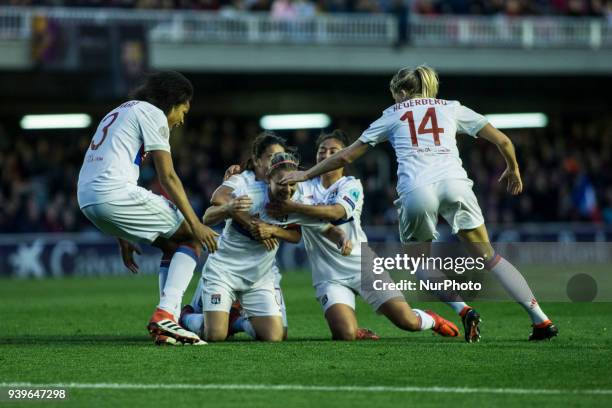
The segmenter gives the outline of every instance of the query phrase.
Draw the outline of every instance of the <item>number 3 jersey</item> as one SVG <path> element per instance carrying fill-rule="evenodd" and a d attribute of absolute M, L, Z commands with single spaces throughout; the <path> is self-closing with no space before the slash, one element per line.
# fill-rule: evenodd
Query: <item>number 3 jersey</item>
<path fill-rule="evenodd" d="M 463 133 L 476 137 L 477 133 L 487 124 L 486 118 L 456 101 L 428 98 L 417 98 L 398 103 L 386 109 L 380 118 L 371 124 L 358 140 L 372 146 L 388 140 L 394 148 L 398 165 L 398 180 L 397 191 L 400 196 L 422 186 L 434 183 L 446 179 L 469 179 L 460 159 L 456 142 L 456 133 Z"/>
<path fill-rule="evenodd" d="M 98 126 L 88 149 L 79 175 L 78 186 L 78 200 L 80 208 L 94 204 L 105 203 L 123 199 L 127 189 L 137 187 L 140 170 L 140 165 L 146 152 L 157 150 L 170 152 L 169 137 L 169 129 L 166 115 L 160 109 L 149 103 L 142 101 L 129 101 L 119 106 L 104 117 Z"/>

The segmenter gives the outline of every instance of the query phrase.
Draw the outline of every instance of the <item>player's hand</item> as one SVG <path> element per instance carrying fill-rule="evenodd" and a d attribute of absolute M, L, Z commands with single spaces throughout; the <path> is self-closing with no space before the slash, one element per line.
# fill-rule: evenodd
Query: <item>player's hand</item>
<path fill-rule="evenodd" d="M 506 169 L 500 177 L 498 181 L 502 182 L 507 179 L 507 191 L 513 195 L 517 195 L 521 193 L 523 189 L 523 185 L 519 169 L 512 169 L 508 167 Z"/>
<path fill-rule="evenodd" d="M 295 171 L 287 174 L 280 180 L 280 184 L 291 184 L 304 181 L 307 180 L 306 173 L 305 171 Z"/>
<path fill-rule="evenodd" d="M 209 227 L 198 222 L 195 226 L 192 226 L 192 231 L 195 237 L 202 245 L 206 247 L 209 252 L 212 253 L 216 251 L 217 247 L 217 241 L 214 239 L 220 235 Z"/>
<path fill-rule="evenodd" d="M 241 168 L 240 165 L 231 165 L 225 172 L 224 177 L 224 181 L 228 180 L 230 177 L 241 172 Z"/>
<path fill-rule="evenodd" d="M 140 255 L 142 252 L 138 246 L 131 243 L 122 239 L 119 239 L 119 243 L 121 256 L 124 264 L 131 272 L 135 274 L 139 272 L 139 265 L 135 262 L 133 254 L 135 252 Z"/>
<path fill-rule="evenodd" d="M 273 238 L 272 232 L 273 234 L 274 227 L 258 219 L 253 219 L 251 222 L 251 233 L 255 239 L 261 241 Z"/>
<path fill-rule="evenodd" d="M 251 198 L 247 195 L 243 195 L 235 198 L 231 200 L 226 204 L 227 208 L 227 211 L 231 214 L 238 212 L 243 212 L 249 210 L 252 204 Z"/>
<path fill-rule="evenodd" d="M 261 241 L 262 243 L 265 247 L 267 251 L 271 251 L 275 249 L 278 245 L 278 242 L 276 238 L 271 238 L 269 239 L 265 239 Z"/>
<path fill-rule="evenodd" d="M 352 250 L 352 243 L 349 238 L 344 238 L 341 243 L 338 244 L 338 249 L 340 249 L 341 253 L 343 256 L 347 256 L 351 254 Z"/>
<path fill-rule="evenodd" d="M 292 212 L 291 206 L 292 200 L 285 200 L 283 201 L 274 201 L 267 204 L 266 208 L 266 212 L 272 217 L 280 220 L 287 216 L 288 214 Z"/>

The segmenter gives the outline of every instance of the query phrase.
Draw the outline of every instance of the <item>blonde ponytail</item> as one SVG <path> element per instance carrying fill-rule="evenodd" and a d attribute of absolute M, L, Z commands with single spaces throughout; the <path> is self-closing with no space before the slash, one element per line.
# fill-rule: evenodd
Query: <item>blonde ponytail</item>
<path fill-rule="evenodd" d="M 398 101 L 417 98 L 436 98 L 439 86 L 439 80 L 437 74 L 433 68 L 425 65 L 421 65 L 414 69 L 404 68 L 397 72 L 390 81 L 390 90 L 394 98 Z"/>

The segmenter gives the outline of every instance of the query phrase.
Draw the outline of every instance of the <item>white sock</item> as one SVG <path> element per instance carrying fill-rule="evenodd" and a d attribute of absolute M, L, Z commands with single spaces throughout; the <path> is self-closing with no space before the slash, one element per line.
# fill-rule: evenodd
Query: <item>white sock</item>
<path fill-rule="evenodd" d="M 433 328 L 435 324 L 435 322 L 432 316 L 431 316 L 425 312 L 419 309 L 412 309 L 415 314 L 420 318 L 421 322 L 421 331 L 428 330 Z"/>
<path fill-rule="evenodd" d="M 203 333 L 204 323 L 204 315 L 201 313 L 193 313 L 186 315 L 182 320 L 183 325 L 184 323 L 185 328 L 194 333 L 198 334 Z"/>
<path fill-rule="evenodd" d="M 159 283 L 159 294 L 161 300 L 163 290 L 167 279 L 168 271 L 170 263 L 170 260 L 166 260 L 162 259 L 160 263 L 159 275 L 158 279 Z"/>
<path fill-rule="evenodd" d="M 166 281 L 158 307 L 178 317 L 178 312 L 180 309 L 183 295 L 189 284 L 197 263 L 197 257 L 195 252 L 192 248 L 185 246 L 180 246 L 171 259 Z"/>
<path fill-rule="evenodd" d="M 250 320 L 245 318 L 243 322 L 242 323 L 242 327 L 245 333 L 251 337 L 251 338 L 256 339 L 257 337 L 255 330 L 252 325 L 250 321 Z"/>
<path fill-rule="evenodd" d="M 464 308 L 469 306 L 464 302 L 446 302 L 447 306 L 448 305 L 459 315 Z"/>
<path fill-rule="evenodd" d="M 539 324 L 549 319 L 541 309 L 534 296 L 528 284 L 522 275 L 509 261 L 496 254 L 486 267 L 498 278 L 504 288 L 527 312 L 530 316 L 534 324 Z"/>

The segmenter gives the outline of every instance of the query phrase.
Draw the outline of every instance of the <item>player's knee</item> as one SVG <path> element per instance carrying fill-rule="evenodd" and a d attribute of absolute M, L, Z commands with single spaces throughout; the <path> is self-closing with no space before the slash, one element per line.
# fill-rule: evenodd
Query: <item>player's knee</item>
<path fill-rule="evenodd" d="M 338 341 L 352 341 L 356 339 L 356 331 L 354 330 L 349 330 L 343 329 L 345 330 L 333 330 L 332 333 L 332 339 Z"/>
<path fill-rule="evenodd" d="M 210 328 L 206 327 L 204 331 L 204 337 L 205 341 L 210 342 L 218 342 L 225 341 L 227 337 L 227 327 L 225 330 L 221 328 Z"/>
<path fill-rule="evenodd" d="M 354 325 L 349 322 L 343 322 L 345 323 L 335 324 L 330 327 L 332 334 L 332 339 L 342 341 L 352 341 L 356 339 L 356 333 L 357 329 Z"/>
<path fill-rule="evenodd" d="M 267 330 L 261 333 L 258 333 L 258 340 L 268 342 L 279 342 L 283 341 L 284 337 L 284 332 L 281 327 L 280 331 L 277 329 Z"/>

